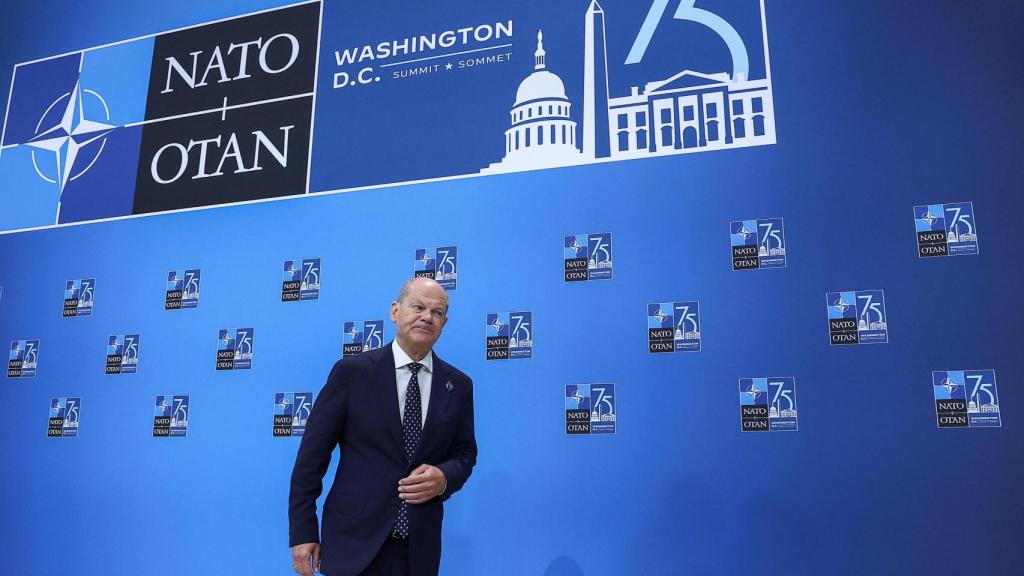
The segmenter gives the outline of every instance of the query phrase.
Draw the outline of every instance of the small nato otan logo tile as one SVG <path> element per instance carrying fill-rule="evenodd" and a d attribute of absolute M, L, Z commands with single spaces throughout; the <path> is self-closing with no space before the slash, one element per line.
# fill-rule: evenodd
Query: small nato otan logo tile
<path fill-rule="evenodd" d="M 420 248 L 415 250 L 414 267 L 414 277 L 421 277 L 433 279 L 439 283 L 446 291 L 456 290 L 458 277 L 458 250 L 457 245 L 433 248 Z"/>
<path fill-rule="evenodd" d="M 288 393 L 280 392 L 275 394 L 272 436 L 277 437 L 283 437 L 302 436 L 313 406 L 313 394 L 309 392 L 296 392 Z"/>
<path fill-rule="evenodd" d="M 384 345 L 384 320 L 364 320 L 362 321 L 346 321 L 343 325 L 343 347 L 342 352 L 343 356 L 349 356 L 380 348 Z"/>
<path fill-rule="evenodd" d="M 173 270 L 168 273 L 166 286 L 165 303 L 165 310 L 193 309 L 198 307 L 200 297 L 201 269 L 184 269 L 182 270 Z"/>
<path fill-rule="evenodd" d="M 563 248 L 564 282 L 574 282 L 613 279 L 613 256 L 612 233 L 591 233 L 589 234 L 576 234 L 564 237 Z"/>
<path fill-rule="evenodd" d="M 216 367 L 217 371 L 240 370 L 247 370 L 252 368 L 254 345 L 254 328 L 239 328 L 237 329 L 221 329 L 218 334 Z"/>
<path fill-rule="evenodd" d="M 919 258 L 964 255 L 975 255 L 979 253 L 978 234 L 972 202 L 952 203 L 914 206 L 914 216 Z"/>
<path fill-rule="evenodd" d="M 189 419 L 190 399 L 188 395 L 157 395 L 154 411 L 153 437 L 186 437 Z"/>
<path fill-rule="evenodd" d="M 564 400 L 565 414 L 565 433 L 569 435 L 590 435 L 615 434 L 617 429 L 617 403 L 614 383 L 602 383 L 600 384 L 571 384 L 565 386 Z"/>
<path fill-rule="evenodd" d="M 701 330 L 700 309 L 698 301 L 684 301 L 682 302 L 673 302 L 651 303 L 647 305 L 648 346 L 649 353 L 659 353 L 689 351 L 701 351 Z"/>
<path fill-rule="evenodd" d="M 281 302 L 289 302 L 311 300 L 318 300 L 320 292 L 321 258 L 307 258 L 307 259 L 284 260 L 281 297 Z"/>
<path fill-rule="evenodd" d="M 787 249 L 782 218 L 767 218 L 765 219 L 736 221 L 730 222 L 730 238 L 732 253 L 733 270 L 750 270 L 764 268 L 778 268 L 785 267 L 787 263 Z"/>
<path fill-rule="evenodd" d="M 826 296 L 826 303 L 830 344 L 835 345 L 888 343 L 887 317 L 883 290 L 862 290 L 858 291 L 828 292 Z"/>
<path fill-rule="evenodd" d="M 487 360 L 517 359 L 525 359 L 532 358 L 532 354 L 534 342 L 534 328 L 532 318 L 532 312 L 526 311 L 510 312 L 490 313 L 486 314 L 485 327 L 485 347 Z"/>
<path fill-rule="evenodd" d="M 141 339 L 139 334 L 122 334 L 120 335 L 112 335 L 107 339 L 105 373 L 109 375 L 120 374 L 135 374 L 138 369 L 140 354 Z"/>
<path fill-rule="evenodd" d="M 50 399 L 48 427 L 48 437 L 55 438 L 77 437 L 78 433 L 81 414 L 81 397 L 54 397 Z"/>
<path fill-rule="evenodd" d="M 794 377 L 770 377 L 766 378 L 739 378 L 739 394 L 741 422 L 741 432 L 798 431 L 798 418 L 795 382 Z"/>
<path fill-rule="evenodd" d="M 96 282 L 94 278 L 88 279 L 68 280 L 65 286 L 62 317 L 74 317 L 91 316 L 93 312 Z"/>
<path fill-rule="evenodd" d="M 17 340 L 12 342 L 11 347 L 7 372 L 7 378 L 31 378 L 36 375 L 38 366 L 40 344 L 40 340 Z"/>
<path fill-rule="evenodd" d="M 937 424 L 939 428 L 968 428 L 1001 427 L 1001 416 L 1000 401 L 996 385 L 995 371 L 991 369 L 978 370 L 936 371 L 932 373 L 933 394 L 935 402 Z"/>

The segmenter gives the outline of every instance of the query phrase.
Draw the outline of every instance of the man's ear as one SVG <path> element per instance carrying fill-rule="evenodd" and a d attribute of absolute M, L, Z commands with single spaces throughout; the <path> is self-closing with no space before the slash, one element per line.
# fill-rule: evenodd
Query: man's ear
<path fill-rule="evenodd" d="M 397 315 L 399 303 L 396 301 L 391 302 L 390 319 L 393 323 L 397 321 Z"/>

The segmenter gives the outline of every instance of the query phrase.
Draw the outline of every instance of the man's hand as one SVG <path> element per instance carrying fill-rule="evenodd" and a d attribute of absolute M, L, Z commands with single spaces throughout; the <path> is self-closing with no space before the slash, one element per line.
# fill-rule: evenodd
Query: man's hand
<path fill-rule="evenodd" d="M 427 464 L 421 464 L 408 476 L 399 481 L 399 498 L 410 504 L 421 504 L 441 494 L 447 485 L 445 474 L 438 468 Z"/>
<path fill-rule="evenodd" d="M 297 545 L 291 548 L 293 563 L 293 568 L 297 574 L 304 576 L 312 576 L 312 572 L 319 572 L 320 552 L 320 545 L 317 543 L 306 543 Z"/>

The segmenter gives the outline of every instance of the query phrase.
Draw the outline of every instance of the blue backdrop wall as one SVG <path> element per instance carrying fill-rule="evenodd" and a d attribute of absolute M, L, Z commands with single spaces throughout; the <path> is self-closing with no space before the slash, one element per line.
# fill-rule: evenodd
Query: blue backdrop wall
<path fill-rule="evenodd" d="M 0 475 L 0 525 L 8 551 L 0 557 L 4 574 L 287 574 L 287 483 L 299 439 L 271 436 L 275 392 L 318 391 L 342 347 L 344 321 L 386 318 L 388 302 L 412 271 L 417 248 L 458 245 L 460 277 L 439 354 L 475 378 L 479 463 L 470 482 L 447 505 L 442 573 L 555 576 L 644 574 L 1017 574 L 1024 562 L 1018 541 L 1024 510 L 1016 490 L 1024 481 L 1020 419 L 1021 268 L 1018 262 L 1022 134 L 1020 3 L 815 3 L 765 0 L 777 144 L 364 190 L 12 233 L 0 236 L 0 342 L 39 339 L 37 375 L 4 380 L 7 416 L 0 420 L 0 440 L 7 465 Z M 274 2 L 243 1 L 145 5 L 114 0 L 76 5 L 46 1 L 5 6 L 0 26 L 0 71 L 29 60 L 272 7 Z M 487 140 L 429 152 L 457 159 L 436 169 L 423 165 L 391 181 L 451 175 L 499 161 L 515 84 L 532 71 L 536 24 L 562 9 L 573 16 L 564 27 L 581 38 L 582 3 L 516 5 L 516 52 L 502 78 Z M 937 428 L 932 371 L 992 368 L 998 381 L 1001 428 Z M 741 432 L 739 378 L 794 376 L 799 407 L 799 432 L 761 434 Z M 830 346 L 826 292 L 884 289 L 889 342 L 875 345 Z M 971 201 L 981 253 L 957 257 L 919 258 L 914 206 Z M 784 217 L 787 267 L 733 272 L 730 221 Z M 648 303 L 692 300 L 700 302 L 701 351 L 660 354 L 648 352 Z M 311 191 L 386 183 L 388 154 L 374 156 L 383 166 L 362 171 L 350 155 L 322 154 L 332 134 L 346 151 L 351 135 L 316 124 Z M 615 435 L 566 435 L 566 384 L 614 382 L 618 426 Z M 611 231 L 614 242 L 614 279 L 574 283 L 562 281 L 565 235 Z M 485 314 L 518 309 L 534 312 L 533 359 L 486 361 Z M 356 13 L 377 28 L 350 46 L 416 33 L 416 18 L 395 19 L 394 5 L 362 7 L 326 2 L 323 29 Z M 281 265 L 285 259 L 321 257 L 321 290 L 316 301 L 281 303 Z M 249 371 L 215 371 L 218 330 L 237 326 L 255 328 L 254 366 Z M 154 397 L 188 393 L 191 405 L 186 439 L 152 438 Z M 196 310 L 164 311 L 167 271 L 200 267 L 203 294 Z M 141 334 L 138 374 L 105 375 L 106 339 L 117 334 Z M 45 413 L 53 397 L 82 398 L 77 438 L 47 438 Z M 62 294 L 68 279 L 96 278 L 93 316 L 61 318 Z M 648 10 L 608 2 L 631 20 L 608 49 L 621 59 Z M 576 120 L 582 109 L 578 53 L 561 64 Z M 318 99 L 332 81 L 334 51 L 350 45 L 323 35 Z M 0 163 L 2 209 L 11 217 L 21 181 Z M 455 105 L 492 92 L 484 76 L 465 79 Z M 426 31 L 463 23 L 453 3 L 436 9 Z M 364 120 L 382 132 L 406 129 L 382 113 Z M 420 98 L 450 104 L 442 85 L 424 84 Z M 475 5 L 464 7 L 467 21 L 505 19 Z M 409 146 L 430 150 L 430 123 Z M 11 78 L 0 75 L 0 94 L 8 95 Z"/>

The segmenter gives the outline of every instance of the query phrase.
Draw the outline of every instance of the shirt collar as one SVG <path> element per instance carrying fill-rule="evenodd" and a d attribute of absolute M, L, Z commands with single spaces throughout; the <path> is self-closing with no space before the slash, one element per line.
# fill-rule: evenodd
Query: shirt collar
<path fill-rule="evenodd" d="M 396 369 L 404 367 L 414 362 L 397 341 L 397 339 L 392 342 L 392 346 Z M 420 362 L 423 366 L 422 370 L 433 373 L 432 372 L 433 351 L 431 350 Z"/>

